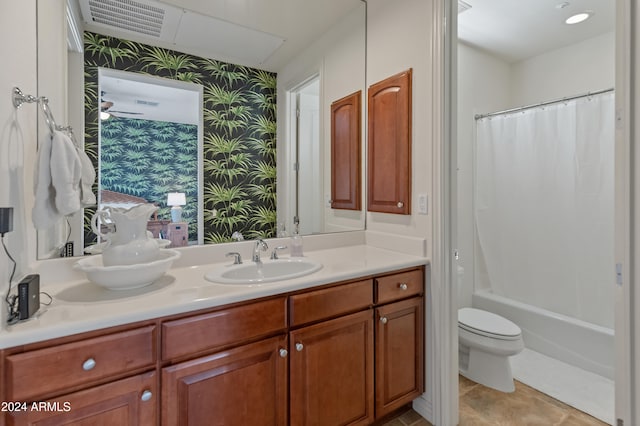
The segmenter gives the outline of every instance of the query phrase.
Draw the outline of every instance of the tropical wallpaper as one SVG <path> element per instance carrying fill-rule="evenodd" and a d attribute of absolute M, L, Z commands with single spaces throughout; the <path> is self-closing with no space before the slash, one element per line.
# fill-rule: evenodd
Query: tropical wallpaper
<path fill-rule="evenodd" d="M 172 192 L 184 192 L 187 204 L 182 207 L 182 221 L 188 223 L 189 241 L 197 242 L 198 159 L 198 125 L 120 117 L 112 117 L 101 122 L 101 146 L 100 151 L 101 173 L 100 181 L 101 189 L 108 190 L 144 198 L 148 201 L 165 207 L 158 211 L 158 216 L 168 218 L 170 207 L 166 207 L 167 193 Z"/>
<path fill-rule="evenodd" d="M 232 234 L 238 230 L 247 239 L 260 237 L 266 238 L 275 236 L 276 224 L 276 73 L 199 57 L 170 50 L 89 32 L 84 32 L 85 92 L 85 148 L 98 171 L 98 140 L 99 122 L 98 69 L 102 67 L 147 74 L 199 84 L 203 85 L 204 159 L 204 198 L 203 203 L 205 244 L 231 241 Z M 96 241 L 89 222 L 96 209 L 85 209 L 85 246 Z M 160 218 L 169 212 L 165 205 L 161 204 Z M 131 180 L 144 180 L 135 169 Z M 156 143 L 149 137 L 148 144 Z M 166 203 L 166 197 L 159 202 Z"/>

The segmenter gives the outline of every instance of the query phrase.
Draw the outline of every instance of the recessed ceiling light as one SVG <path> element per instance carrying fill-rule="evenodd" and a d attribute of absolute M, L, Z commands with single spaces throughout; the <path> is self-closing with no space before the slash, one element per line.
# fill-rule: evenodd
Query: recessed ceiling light
<path fill-rule="evenodd" d="M 572 24 L 576 24 L 584 21 L 591 17 L 594 13 L 591 11 L 588 11 L 584 12 L 573 15 L 566 19 L 565 23 L 570 25 Z"/>

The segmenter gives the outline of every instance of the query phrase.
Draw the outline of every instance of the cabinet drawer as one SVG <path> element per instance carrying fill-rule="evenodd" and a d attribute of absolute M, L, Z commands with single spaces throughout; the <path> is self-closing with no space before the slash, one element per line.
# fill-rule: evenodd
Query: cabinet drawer
<path fill-rule="evenodd" d="M 290 325 L 295 326 L 341 315 L 370 307 L 373 303 L 373 293 L 372 280 L 366 280 L 357 282 L 295 295 L 290 297 Z"/>
<path fill-rule="evenodd" d="M 165 322 L 162 326 L 162 358 L 166 360 L 173 359 L 233 344 L 240 344 L 246 341 L 285 330 L 286 326 L 286 297 L 277 298 L 181 319 Z"/>
<path fill-rule="evenodd" d="M 381 304 L 419 294 L 423 293 L 424 281 L 423 270 L 415 270 L 376 278 L 376 303 Z"/>
<path fill-rule="evenodd" d="M 128 372 L 155 366 L 156 352 L 155 325 L 112 334 L 9 356 L 6 358 L 7 384 L 7 400 L 18 401 L 28 401 L 34 398 L 53 394 L 68 389 L 122 375 Z"/>

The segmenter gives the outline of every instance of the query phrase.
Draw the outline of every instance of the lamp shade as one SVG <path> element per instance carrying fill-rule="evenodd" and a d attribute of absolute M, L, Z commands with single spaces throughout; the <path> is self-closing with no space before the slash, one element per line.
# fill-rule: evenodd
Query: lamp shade
<path fill-rule="evenodd" d="M 185 193 L 171 192 L 173 193 L 168 193 L 167 201 L 167 205 L 170 206 L 182 206 L 186 204 L 186 200 Z"/>

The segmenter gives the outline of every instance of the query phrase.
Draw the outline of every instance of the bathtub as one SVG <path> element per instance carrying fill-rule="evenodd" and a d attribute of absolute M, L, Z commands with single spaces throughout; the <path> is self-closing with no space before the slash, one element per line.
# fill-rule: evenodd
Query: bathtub
<path fill-rule="evenodd" d="M 523 303 L 494 294 L 489 289 L 473 293 L 471 306 L 498 314 L 516 323 L 522 330 L 525 347 L 564 362 L 613 380 L 614 376 L 614 334 L 613 330 Z"/>

